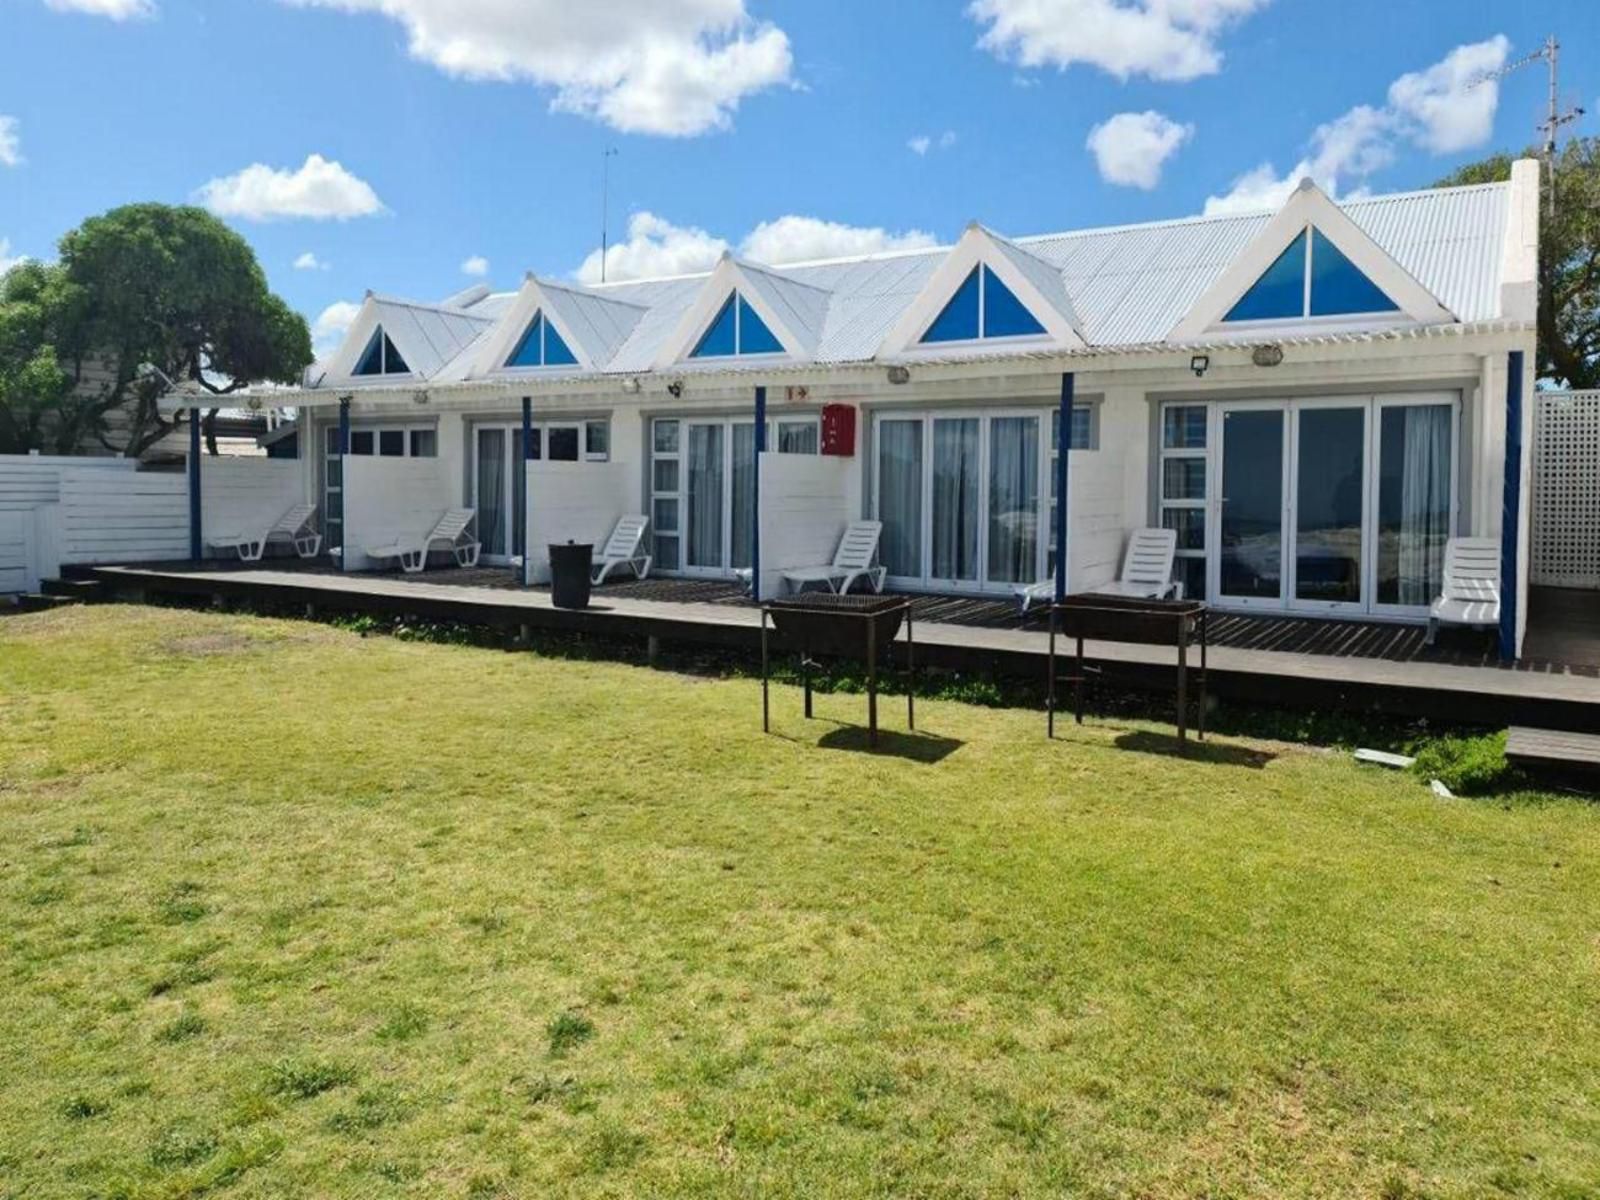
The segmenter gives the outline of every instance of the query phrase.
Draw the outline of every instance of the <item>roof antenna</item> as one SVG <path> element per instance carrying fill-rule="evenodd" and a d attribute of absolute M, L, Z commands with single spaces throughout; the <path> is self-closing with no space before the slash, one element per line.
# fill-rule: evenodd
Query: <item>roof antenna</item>
<path fill-rule="evenodd" d="M 601 283 L 606 283 L 609 207 L 608 201 L 609 189 L 609 161 L 619 153 L 615 147 L 609 147 L 602 151 L 602 232 Z"/>
<path fill-rule="evenodd" d="M 1546 119 L 1535 127 L 1544 134 L 1543 151 L 1549 178 L 1547 202 L 1549 216 L 1554 219 L 1556 206 L 1555 187 L 1557 136 L 1562 126 L 1572 123 L 1585 114 L 1584 108 L 1575 106 L 1563 112 L 1560 108 L 1558 93 L 1558 69 L 1560 45 L 1552 33 L 1539 49 L 1499 69 L 1481 74 L 1468 85 L 1469 90 L 1508 75 L 1526 66 L 1542 61 L 1548 66 L 1548 110 Z"/>

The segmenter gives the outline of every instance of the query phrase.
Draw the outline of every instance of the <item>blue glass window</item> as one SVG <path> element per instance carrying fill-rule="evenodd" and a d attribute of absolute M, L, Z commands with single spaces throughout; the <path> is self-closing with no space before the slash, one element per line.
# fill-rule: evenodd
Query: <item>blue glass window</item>
<path fill-rule="evenodd" d="M 925 343 L 972 340 L 981 337 L 980 326 L 979 270 L 975 267 L 930 326 L 921 340 Z"/>
<path fill-rule="evenodd" d="M 719 311 L 716 317 L 692 352 L 690 357 L 716 357 L 731 356 L 737 354 L 736 319 L 734 308 L 735 297 L 730 296 Z"/>
<path fill-rule="evenodd" d="M 542 312 L 536 312 L 526 332 L 507 363 L 506 367 L 530 367 L 575 365 L 577 360 L 554 326 L 544 318 Z"/>
<path fill-rule="evenodd" d="M 985 266 L 983 270 L 983 337 L 1037 336 L 1046 333 L 1045 329 L 1033 315 L 1001 281 Z"/>
<path fill-rule="evenodd" d="M 1312 230 L 1310 315 L 1316 316 L 1394 312 L 1398 306 L 1317 229 Z"/>
<path fill-rule="evenodd" d="M 765 323 L 739 292 L 735 292 L 725 303 L 689 357 L 725 357 L 743 355 L 783 353 L 784 347 Z"/>
<path fill-rule="evenodd" d="M 406 374 L 410 372 L 409 367 L 381 326 L 375 330 L 353 372 L 354 376 L 375 376 L 391 374 Z"/>
<path fill-rule="evenodd" d="M 1305 299 L 1304 295 L 1307 234 L 1303 231 L 1237 302 L 1224 318 L 1224 322 L 1299 318 L 1304 315 Z"/>
<path fill-rule="evenodd" d="M 738 354 L 782 353 L 782 345 L 741 294 L 737 300 L 739 317 L 738 324 L 739 343 Z"/>

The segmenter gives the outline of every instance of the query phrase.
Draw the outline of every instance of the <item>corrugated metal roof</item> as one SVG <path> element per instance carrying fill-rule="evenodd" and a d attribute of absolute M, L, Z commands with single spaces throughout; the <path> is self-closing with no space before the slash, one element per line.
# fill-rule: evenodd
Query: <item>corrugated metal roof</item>
<path fill-rule="evenodd" d="M 1160 342 L 1268 221 L 1271 212 L 1177 220 L 1036 236 L 995 242 L 1068 315 L 1091 348 L 1140 347 Z M 1343 212 L 1465 324 L 1500 318 L 1500 268 L 1509 204 L 1509 184 L 1485 184 L 1360 199 L 1341 205 Z M 818 364 L 870 361 L 905 308 L 915 301 L 950 247 L 774 268 L 738 264 L 750 281 L 801 337 L 815 340 L 810 359 Z M 706 274 L 585 287 L 543 284 L 575 324 L 582 321 L 596 339 L 591 357 L 608 373 L 639 374 L 650 370 L 710 276 Z M 383 299 L 386 322 L 405 329 L 407 358 L 418 372 L 433 378 L 447 362 L 472 348 L 488 322 L 503 315 L 516 294 L 497 292 L 458 310 Z M 422 363 L 409 358 L 409 340 L 428 347 Z M 467 369 L 445 373 L 465 378 Z M 631 324 L 622 315 L 638 312 Z"/>

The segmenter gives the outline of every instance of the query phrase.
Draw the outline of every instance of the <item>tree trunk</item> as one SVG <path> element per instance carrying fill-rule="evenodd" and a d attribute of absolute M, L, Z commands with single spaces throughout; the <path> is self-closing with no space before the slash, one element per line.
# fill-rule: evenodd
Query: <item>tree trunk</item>
<path fill-rule="evenodd" d="M 203 432 L 207 455 L 214 457 L 218 455 L 215 427 L 215 423 L 220 410 L 216 408 L 210 408 L 203 419 Z"/>

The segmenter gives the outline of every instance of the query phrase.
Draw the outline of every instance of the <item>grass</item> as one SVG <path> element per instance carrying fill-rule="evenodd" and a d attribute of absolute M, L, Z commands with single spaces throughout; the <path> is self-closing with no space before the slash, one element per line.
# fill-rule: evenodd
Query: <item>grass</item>
<path fill-rule="evenodd" d="M 714 1196 L 1581 1197 L 1600 1191 L 1600 811 L 1583 801 L 1528 793 L 1442 801 L 1410 774 L 1354 767 L 1346 755 L 1231 737 L 1181 762 L 1162 727 L 1124 719 L 1092 722 L 1049 745 L 1040 713 L 931 701 L 918 707 L 926 738 L 891 737 L 883 754 L 862 753 L 860 696 L 823 696 L 809 725 L 791 688 L 774 692 L 775 737 L 759 734 L 759 686 L 603 663 L 372 638 L 305 623 L 109 606 L 0 619 L 0 1197 Z"/>

